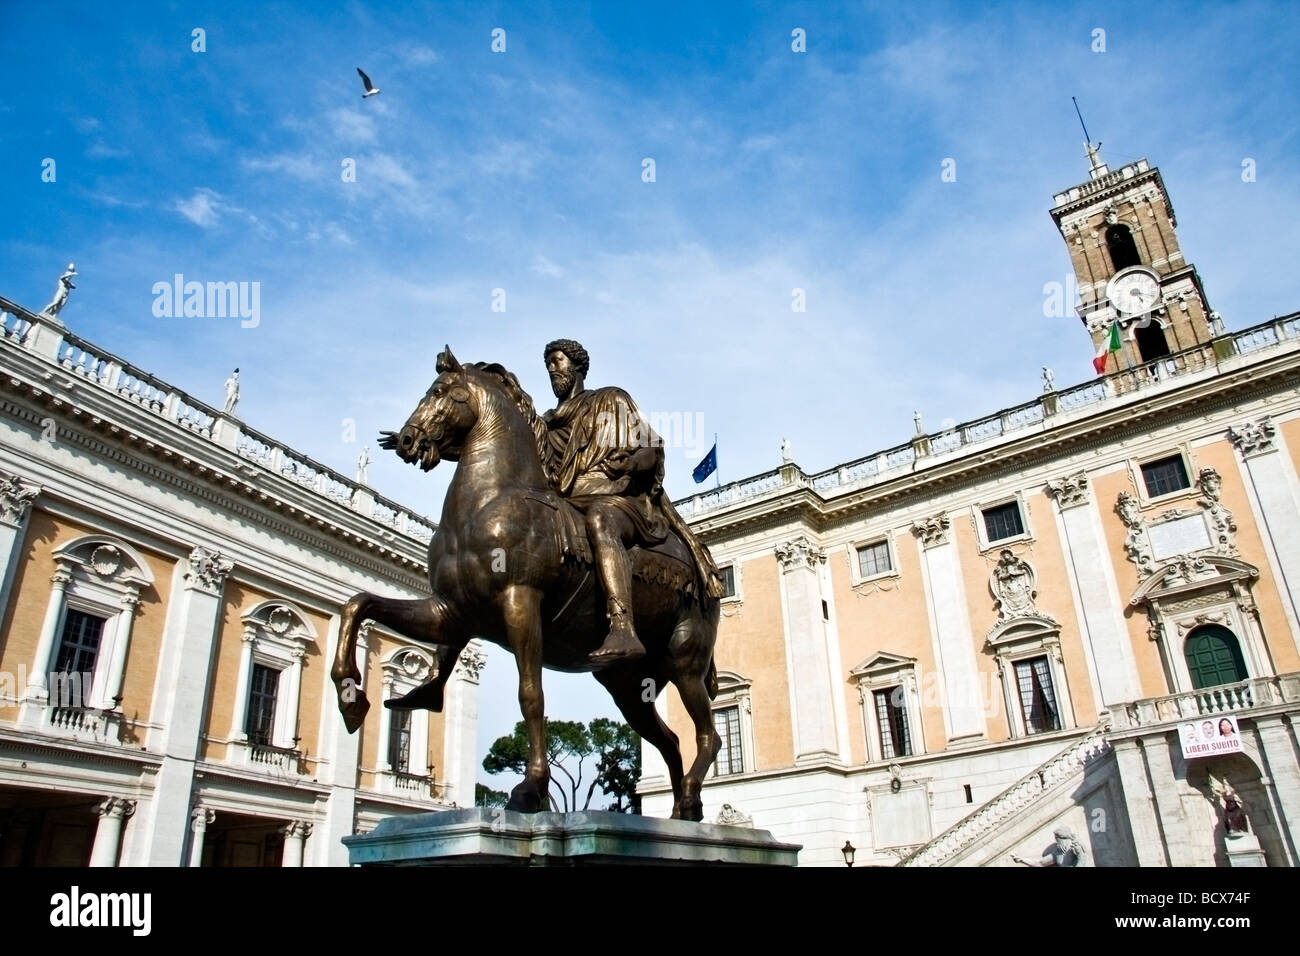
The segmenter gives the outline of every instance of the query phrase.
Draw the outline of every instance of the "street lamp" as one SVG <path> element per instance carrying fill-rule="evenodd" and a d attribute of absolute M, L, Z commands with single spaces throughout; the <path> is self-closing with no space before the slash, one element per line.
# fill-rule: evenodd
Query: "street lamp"
<path fill-rule="evenodd" d="M 853 867 L 856 850 L 853 846 L 850 841 L 846 840 L 844 847 L 841 850 L 847 867 Z"/>

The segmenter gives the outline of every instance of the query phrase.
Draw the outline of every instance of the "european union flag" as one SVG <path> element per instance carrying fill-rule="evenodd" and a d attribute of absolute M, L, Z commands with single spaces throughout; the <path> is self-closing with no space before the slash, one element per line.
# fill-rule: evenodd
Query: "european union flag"
<path fill-rule="evenodd" d="M 701 483 L 717 470 L 717 441 L 702 461 L 697 465 L 693 471 L 693 478 L 696 483 Z"/>

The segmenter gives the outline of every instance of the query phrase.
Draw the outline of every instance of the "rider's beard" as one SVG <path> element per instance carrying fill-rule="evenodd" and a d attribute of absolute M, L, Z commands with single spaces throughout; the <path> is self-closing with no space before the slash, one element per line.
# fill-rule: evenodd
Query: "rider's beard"
<path fill-rule="evenodd" d="M 550 375 L 553 391 L 556 397 L 560 399 L 567 397 L 574 381 L 574 376 L 560 372 L 555 372 Z"/>

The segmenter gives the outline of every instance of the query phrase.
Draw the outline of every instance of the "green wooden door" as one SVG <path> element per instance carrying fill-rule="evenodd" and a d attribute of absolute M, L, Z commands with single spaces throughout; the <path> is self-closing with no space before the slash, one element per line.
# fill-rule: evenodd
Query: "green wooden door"
<path fill-rule="evenodd" d="M 1185 655 L 1190 676 L 1195 690 L 1244 680 L 1248 677 L 1238 641 L 1231 631 L 1219 625 L 1205 625 L 1192 631 L 1185 642 Z"/>

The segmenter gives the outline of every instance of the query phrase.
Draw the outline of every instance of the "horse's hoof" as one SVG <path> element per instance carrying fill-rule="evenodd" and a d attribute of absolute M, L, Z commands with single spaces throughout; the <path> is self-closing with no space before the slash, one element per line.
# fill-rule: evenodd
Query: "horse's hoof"
<path fill-rule="evenodd" d="M 516 786 L 512 791 L 511 796 L 505 808 L 506 810 L 529 814 L 539 813 L 547 808 L 540 793 L 526 781 Z"/>
<path fill-rule="evenodd" d="M 678 802 L 674 806 L 671 818 L 697 822 L 703 822 L 703 812 L 702 801 L 697 798 L 688 798 Z"/>
<path fill-rule="evenodd" d="M 370 707 L 368 699 L 364 691 L 356 690 L 353 699 L 346 701 L 340 701 L 340 709 L 346 729 L 349 734 L 355 733 L 361 726 Z"/>
<path fill-rule="evenodd" d="M 435 712 L 442 712 L 444 703 L 444 689 L 442 685 L 434 682 L 429 682 L 418 687 L 405 695 L 384 701 L 384 707 L 394 710 L 404 710 L 425 709 Z"/>

